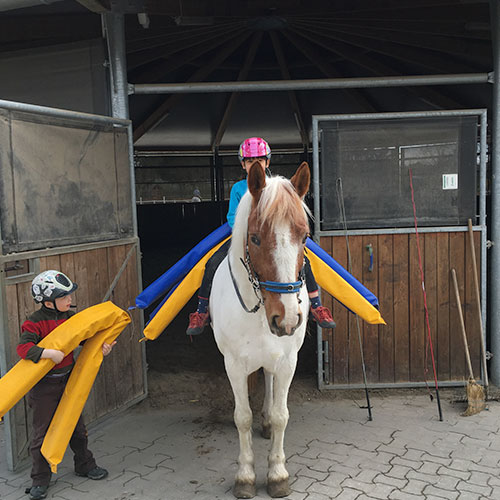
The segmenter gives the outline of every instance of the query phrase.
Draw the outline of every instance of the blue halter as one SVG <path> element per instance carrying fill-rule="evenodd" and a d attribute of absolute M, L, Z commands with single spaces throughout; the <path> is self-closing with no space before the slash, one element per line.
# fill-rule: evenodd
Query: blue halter
<path fill-rule="evenodd" d="M 304 281 L 300 280 L 295 282 L 286 282 L 264 281 L 258 281 L 261 288 L 267 291 L 283 294 L 294 293 L 298 293 Z"/>

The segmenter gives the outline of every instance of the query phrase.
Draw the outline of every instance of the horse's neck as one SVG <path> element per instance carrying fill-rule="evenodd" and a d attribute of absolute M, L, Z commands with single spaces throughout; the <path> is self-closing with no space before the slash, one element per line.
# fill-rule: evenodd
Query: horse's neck
<path fill-rule="evenodd" d="M 232 279 L 234 279 L 241 295 L 245 297 L 255 297 L 252 286 L 250 283 L 247 269 L 244 265 L 246 253 L 246 228 L 245 226 L 233 231 L 232 241 L 230 249 L 228 253 L 228 259 L 231 267 L 232 275 Z"/>

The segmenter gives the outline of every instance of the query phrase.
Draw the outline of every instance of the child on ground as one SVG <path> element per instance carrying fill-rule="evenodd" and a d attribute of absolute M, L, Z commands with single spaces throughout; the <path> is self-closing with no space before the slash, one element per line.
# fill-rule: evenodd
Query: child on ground
<path fill-rule="evenodd" d="M 197 335 L 201 333 L 209 322 L 208 302 L 214 275 L 217 268 L 227 254 L 230 244 L 229 240 L 208 260 L 198 297 L 198 306 L 196 312 L 189 314 L 189 325 L 186 331 L 187 335 Z M 271 150 L 268 144 L 263 138 L 251 137 L 243 141 L 239 148 L 239 160 L 247 175 L 253 163 L 258 162 L 262 169 L 266 172 L 270 164 Z M 322 306 L 316 281 L 312 272 L 309 261 L 306 256 L 305 261 L 305 280 L 311 304 L 311 313 L 321 328 L 332 328 L 336 326 L 330 311 L 326 307 Z M 231 190 L 227 220 L 231 228 L 234 224 L 237 208 L 241 199 L 248 190 L 246 178 L 234 184 Z"/>
<path fill-rule="evenodd" d="M 45 499 L 51 478 L 51 469 L 40 450 L 49 426 L 63 393 L 74 363 L 73 352 L 66 355 L 60 350 L 42 348 L 36 345 L 54 329 L 75 314 L 70 309 L 72 301 L 71 295 L 77 288 L 77 284 L 72 282 L 65 274 L 54 270 L 48 270 L 35 277 L 32 282 L 31 289 L 34 300 L 42 307 L 30 315 L 22 325 L 20 341 L 17 347 L 17 352 L 21 358 L 37 362 L 44 358 L 51 359 L 55 364 L 52 370 L 33 387 L 28 396 L 28 402 L 33 411 L 32 420 L 32 437 L 30 449 L 32 460 L 32 468 L 31 472 L 32 486 L 29 491 L 30 500 Z M 76 474 L 95 480 L 103 479 L 108 475 L 108 471 L 98 466 L 88 446 L 87 430 L 80 416 L 70 441 L 70 446 L 74 454 L 74 469 Z M 109 354 L 116 342 L 110 345 L 104 342 L 102 350 L 104 356 Z"/>

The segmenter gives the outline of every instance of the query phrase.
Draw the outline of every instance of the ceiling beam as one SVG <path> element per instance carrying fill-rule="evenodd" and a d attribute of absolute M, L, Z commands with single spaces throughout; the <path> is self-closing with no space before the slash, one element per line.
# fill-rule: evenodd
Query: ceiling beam
<path fill-rule="evenodd" d="M 326 44 L 320 43 L 321 46 L 346 59 L 361 67 L 366 69 L 376 76 L 402 76 L 400 72 L 396 71 L 393 67 L 376 61 L 374 58 L 355 50 L 345 45 L 339 46 L 339 44 Z M 431 88 L 421 87 L 415 88 L 409 87 L 405 87 L 406 91 L 415 95 L 421 100 L 438 108 L 451 109 L 455 109 L 463 105 L 442 93 Z M 309 40 L 314 41 L 316 37 L 310 36 Z"/>
<path fill-rule="evenodd" d="M 233 40 L 222 49 L 218 51 L 214 58 L 201 68 L 194 73 L 185 83 L 201 82 L 209 75 L 228 57 L 250 36 L 250 32 L 243 32 L 237 39 Z M 165 118 L 174 104 L 178 102 L 182 96 L 178 95 L 172 95 L 165 100 L 141 123 L 136 128 L 133 135 L 135 142 Z"/>
<path fill-rule="evenodd" d="M 108 1 L 98 0 L 77 0 L 78 3 L 92 12 L 101 14 L 102 13 L 107 13 L 111 12 L 111 8 Z"/>
<path fill-rule="evenodd" d="M 297 31 L 302 36 L 307 38 L 314 37 L 314 42 L 329 50 L 330 42 L 319 40 L 318 35 L 329 39 L 333 39 L 339 42 L 358 47 L 368 51 L 373 52 L 399 60 L 405 63 L 412 63 L 439 73 L 449 73 L 474 72 L 478 70 L 480 66 L 473 66 L 465 64 L 458 64 L 446 58 L 441 57 L 435 52 L 428 50 L 423 50 L 412 47 L 395 44 L 378 40 L 368 40 L 360 36 L 343 34 L 338 33 L 334 34 L 330 33 L 326 35 L 320 31 L 316 30 L 311 27 L 302 27 Z M 290 28 L 299 28 L 294 25 Z"/>
<path fill-rule="evenodd" d="M 296 120 L 296 124 L 301 138 L 304 151 L 308 151 L 309 141 L 309 137 L 305 127 L 301 111 L 295 91 L 288 91 L 287 93 Z M 280 42 L 274 30 L 269 32 L 269 33 L 280 69 L 283 80 L 292 80 L 288 69 Z"/>
<path fill-rule="evenodd" d="M 484 65 L 491 64 L 491 44 L 485 41 L 456 39 L 454 38 L 429 35 L 422 37 L 416 37 L 410 34 L 402 33 L 388 33 L 374 29 L 366 28 L 354 34 L 362 37 L 370 39 L 387 41 L 396 44 L 441 52 L 441 53 L 456 56 L 469 61 L 477 61 Z M 353 32 L 346 29 L 334 28 L 327 25 L 320 25 L 305 21 L 296 21 L 296 24 L 312 29 L 319 33 L 333 36 L 337 33 L 346 34 L 350 35 Z"/>
<path fill-rule="evenodd" d="M 213 40 L 209 43 L 202 44 L 180 52 L 165 60 L 158 61 L 154 67 L 141 70 L 139 69 L 129 75 L 129 81 L 134 81 L 140 83 L 156 82 L 161 79 L 172 73 L 179 68 L 196 60 L 207 53 L 217 49 L 229 41 L 238 37 L 240 33 L 240 30 L 230 33 Z"/>
<path fill-rule="evenodd" d="M 228 35 L 238 31 L 242 28 L 238 27 L 230 29 L 222 27 L 215 32 L 208 32 L 205 36 L 197 35 L 192 37 L 190 41 L 185 41 L 181 43 L 179 40 L 174 40 L 161 46 L 151 49 L 147 48 L 136 52 L 130 56 L 127 56 L 127 64 L 129 71 L 157 60 L 162 59 L 167 59 L 170 55 L 192 47 L 205 44 L 211 40 L 218 39 L 224 39 L 228 38 Z"/>
<path fill-rule="evenodd" d="M 319 68 L 321 72 L 329 78 L 338 78 L 342 76 L 332 65 L 320 57 L 314 47 L 302 38 L 298 39 L 296 36 L 292 36 L 285 30 L 282 34 L 300 51 L 314 64 Z M 346 93 L 366 111 L 377 111 L 377 109 L 373 103 L 359 90 L 347 90 Z"/>
<path fill-rule="evenodd" d="M 233 92 L 230 97 L 222 119 L 220 123 L 211 147 L 212 151 L 215 151 L 219 147 L 233 111 L 234 106 L 241 93 Z M 243 65 L 238 75 L 237 81 L 245 81 L 247 78 L 258 48 L 262 40 L 263 32 L 259 31 L 254 36 Z"/>

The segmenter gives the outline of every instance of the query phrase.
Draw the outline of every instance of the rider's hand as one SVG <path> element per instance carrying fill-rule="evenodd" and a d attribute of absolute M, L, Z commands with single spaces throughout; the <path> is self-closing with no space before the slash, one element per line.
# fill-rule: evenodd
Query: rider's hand
<path fill-rule="evenodd" d="M 41 358 L 50 359 L 56 364 L 57 364 L 61 363 L 65 356 L 64 352 L 60 351 L 61 350 L 49 349 L 45 348 L 42 353 Z"/>

